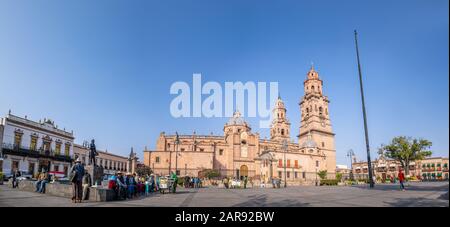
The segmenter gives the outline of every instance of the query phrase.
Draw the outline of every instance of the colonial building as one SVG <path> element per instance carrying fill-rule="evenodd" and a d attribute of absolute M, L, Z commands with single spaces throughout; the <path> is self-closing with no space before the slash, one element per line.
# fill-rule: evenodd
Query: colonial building
<path fill-rule="evenodd" d="M 241 116 L 239 112 L 235 112 L 233 117 L 224 125 L 223 135 L 197 135 L 194 131 L 193 135 L 168 135 L 162 132 L 157 140 L 156 150 L 144 150 L 144 164 L 150 167 L 157 173 L 165 175 L 174 170 L 180 175 L 197 176 L 201 170 L 212 169 L 219 171 L 222 177 L 226 176 L 240 178 L 247 176 L 257 180 L 267 182 L 272 178 L 278 178 L 285 179 L 291 183 L 310 184 L 317 180 L 317 171 L 327 170 L 330 179 L 335 177 L 336 161 L 334 142 L 334 134 L 332 130 L 328 107 L 329 99 L 322 94 L 323 82 L 319 77 L 318 72 L 312 67 L 307 74 L 303 84 L 304 95 L 300 102 L 301 120 L 298 137 L 298 143 L 293 142 L 286 108 L 282 99 L 278 97 L 273 110 L 273 120 L 270 130 L 270 139 L 261 139 L 259 133 L 253 132 L 250 126 Z"/>
<path fill-rule="evenodd" d="M 48 119 L 37 122 L 24 118 L 13 115 L 9 112 L 7 116 L 0 119 L 0 153 L 2 160 L 0 163 L 0 172 L 10 173 L 16 169 L 30 174 L 34 174 L 43 170 L 67 173 L 72 161 L 73 155 L 73 145 L 74 137 L 73 132 L 69 132 L 64 129 L 59 129 L 52 120 Z"/>
<path fill-rule="evenodd" d="M 409 170 L 409 176 L 414 177 L 420 180 L 449 180 L 448 167 L 449 159 L 441 157 L 430 157 L 422 160 L 415 161 L 410 163 Z M 380 154 L 380 157 L 372 162 L 374 175 L 382 182 L 392 177 L 397 177 L 400 169 L 402 169 L 401 164 L 397 161 L 387 158 Z M 353 164 L 353 168 L 352 170 L 356 179 L 363 179 L 368 177 L 368 166 L 367 162 L 357 162 Z"/>
<path fill-rule="evenodd" d="M 122 156 L 118 155 L 105 151 L 97 150 L 98 154 L 96 158 L 96 164 L 104 168 L 104 173 L 112 175 L 119 171 L 124 172 L 130 172 L 134 173 L 137 159 L 136 155 L 132 150 L 129 157 Z M 89 159 L 89 155 L 90 151 L 89 144 L 85 142 L 83 145 L 74 144 L 74 151 L 75 157 L 80 157 L 82 164 L 88 165 Z"/>

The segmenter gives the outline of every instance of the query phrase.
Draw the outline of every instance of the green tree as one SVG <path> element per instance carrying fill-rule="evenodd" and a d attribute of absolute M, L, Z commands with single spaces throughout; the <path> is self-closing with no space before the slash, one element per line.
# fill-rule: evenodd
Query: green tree
<path fill-rule="evenodd" d="M 321 180 L 322 180 L 326 179 L 327 175 L 327 170 L 322 170 L 317 173 Z"/>
<path fill-rule="evenodd" d="M 409 165 L 411 161 L 421 160 L 427 157 L 432 155 L 432 152 L 428 150 L 432 145 L 432 142 L 425 139 L 417 139 L 409 137 L 400 136 L 392 139 L 391 143 L 387 145 L 382 145 L 380 149 L 383 153 L 384 152 L 386 157 L 391 158 L 400 162 L 402 167 L 405 171 L 405 175 L 409 175 Z"/>
<path fill-rule="evenodd" d="M 341 173 L 336 173 L 336 180 L 339 182 L 341 182 L 343 174 Z"/>
<path fill-rule="evenodd" d="M 220 176 L 220 174 L 218 170 L 213 169 L 211 170 L 207 170 L 205 174 L 205 175 L 208 179 L 215 178 Z"/>
<path fill-rule="evenodd" d="M 154 172 L 152 170 L 150 167 L 144 165 L 140 165 L 138 166 L 137 166 L 136 170 L 136 174 L 140 176 L 144 176 L 149 175 Z"/>

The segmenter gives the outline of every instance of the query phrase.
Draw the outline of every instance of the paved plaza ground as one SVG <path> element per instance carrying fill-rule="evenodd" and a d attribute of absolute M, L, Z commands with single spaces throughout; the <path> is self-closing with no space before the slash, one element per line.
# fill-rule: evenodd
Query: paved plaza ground
<path fill-rule="evenodd" d="M 299 207 L 307 206 L 318 207 L 365 206 L 386 207 L 430 206 L 449 207 L 449 199 L 448 195 L 449 187 L 448 182 L 416 182 L 409 184 L 406 191 L 400 191 L 398 185 L 390 184 L 376 185 L 374 189 L 369 189 L 366 185 L 356 186 L 323 186 L 319 187 L 311 186 L 294 186 L 280 189 L 266 188 L 240 189 L 209 188 L 191 189 L 179 188 L 177 194 L 166 194 L 154 193 L 150 196 L 125 201 L 103 202 L 86 202 L 79 204 L 73 204 L 69 199 L 13 189 L 4 185 L 0 185 L 0 206 L 66 206 L 89 207 L 134 206 L 200 207 L 205 206 L 236 207 L 257 207 L 286 206 Z"/>

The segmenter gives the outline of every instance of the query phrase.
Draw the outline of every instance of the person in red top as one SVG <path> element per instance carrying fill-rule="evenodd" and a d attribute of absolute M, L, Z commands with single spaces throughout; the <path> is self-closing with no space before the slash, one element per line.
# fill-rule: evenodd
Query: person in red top
<path fill-rule="evenodd" d="M 402 191 L 405 191 L 405 188 L 403 183 L 405 179 L 404 175 L 402 171 L 402 169 L 400 169 L 398 174 L 398 178 L 400 182 L 400 187 Z"/>

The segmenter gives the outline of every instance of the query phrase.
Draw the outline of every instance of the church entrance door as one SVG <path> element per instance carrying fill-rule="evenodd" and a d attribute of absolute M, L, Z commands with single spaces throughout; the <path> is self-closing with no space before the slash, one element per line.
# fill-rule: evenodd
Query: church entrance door
<path fill-rule="evenodd" d="M 242 180 L 245 178 L 243 177 L 248 177 L 248 167 L 246 165 L 242 165 L 240 168 L 240 179 Z"/>

